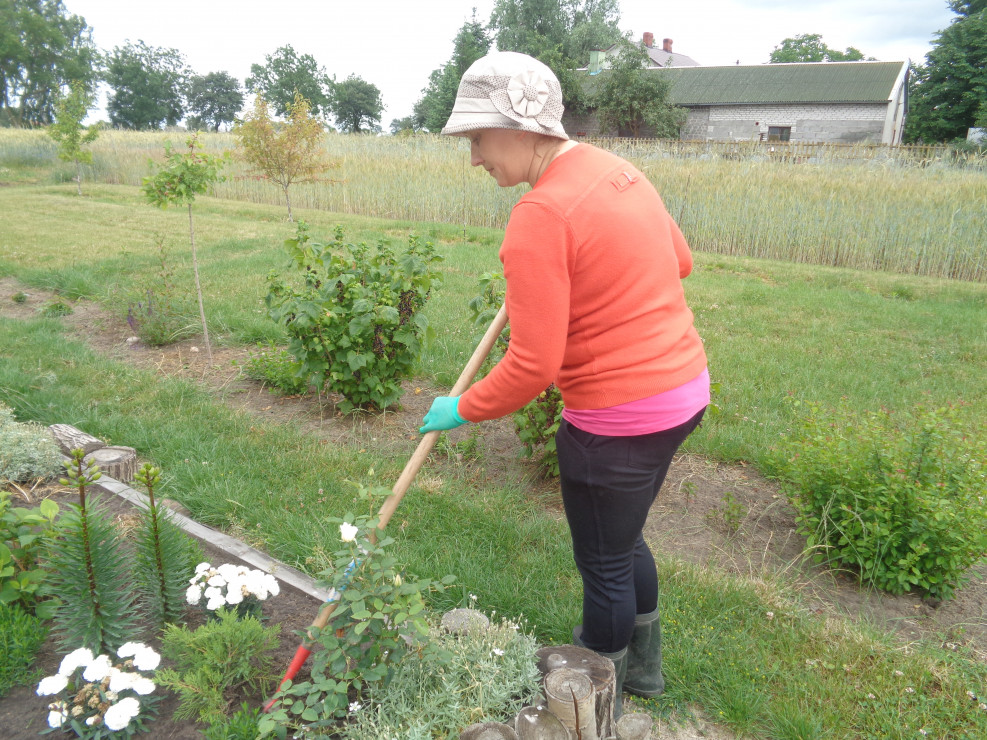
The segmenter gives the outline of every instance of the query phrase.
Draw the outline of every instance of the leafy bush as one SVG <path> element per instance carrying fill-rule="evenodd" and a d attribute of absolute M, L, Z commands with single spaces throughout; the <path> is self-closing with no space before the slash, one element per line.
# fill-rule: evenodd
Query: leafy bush
<path fill-rule="evenodd" d="M 509 722 L 524 706 L 535 703 L 540 692 L 540 674 L 537 667 L 537 644 L 534 638 L 524 633 L 516 622 L 503 621 L 484 629 L 478 628 L 457 636 L 433 628 L 427 649 L 408 655 L 396 669 L 394 677 L 387 685 L 372 693 L 370 705 L 353 711 L 351 723 L 341 730 L 341 736 L 349 740 L 371 740 L 394 737 L 456 737 L 461 730 L 472 723 L 490 721 Z"/>
<path fill-rule="evenodd" d="M 45 535 L 52 530 L 54 520 L 58 512 L 58 504 L 46 499 L 35 510 L 10 506 L 11 496 L 9 492 L 0 490 L 0 604 L 16 604 L 43 619 L 51 618 L 58 603 L 58 599 L 44 599 L 44 587 L 49 572 L 38 564 L 45 547 Z"/>
<path fill-rule="evenodd" d="M 48 429 L 42 425 L 32 422 L 17 422 L 11 409 L 0 401 L 0 485 L 10 481 L 18 482 L 51 477 L 61 470 L 61 457 L 59 449 Z"/>
<path fill-rule="evenodd" d="M 250 355 L 244 366 L 246 376 L 261 381 L 289 395 L 303 394 L 308 390 L 309 378 L 301 363 L 285 349 L 276 346 L 272 341 L 265 345 L 257 343 L 258 352 Z"/>
<path fill-rule="evenodd" d="M 306 224 L 300 222 L 296 237 L 285 242 L 286 249 L 304 281 L 301 290 L 292 287 L 275 274 L 269 275 L 269 292 L 265 300 L 271 318 L 287 327 L 290 338 L 289 351 L 301 362 L 301 374 L 345 398 L 340 407 L 345 411 L 364 406 L 382 409 L 395 403 L 401 396 L 401 381 L 411 376 L 429 326 L 421 310 L 440 279 L 433 266 L 442 258 L 435 254 L 432 244 L 411 236 L 405 253 L 398 255 L 382 240 L 374 251 L 365 244 L 344 244 L 342 227 L 337 227 L 333 241 L 325 245 L 310 240 Z"/>
<path fill-rule="evenodd" d="M 0 696 L 4 695 L 14 686 L 31 684 L 38 679 L 39 671 L 31 668 L 37 653 L 46 638 L 47 630 L 43 620 L 27 612 L 18 604 L 0 603 Z"/>
<path fill-rule="evenodd" d="M 797 526 L 821 561 L 846 565 L 858 573 L 861 581 L 898 595 L 913 589 L 939 599 L 949 598 L 966 579 L 965 570 L 982 559 L 987 549 L 987 508 L 985 480 L 987 473 L 987 444 L 982 421 L 971 422 L 972 413 L 961 416 L 959 408 L 917 409 L 894 414 L 889 411 L 856 411 L 845 404 L 833 411 L 825 411 L 816 403 L 794 401 L 800 416 L 795 430 L 784 438 L 771 466 L 787 482 L 786 491 L 797 512 Z"/>
<path fill-rule="evenodd" d="M 179 290 L 175 282 L 173 270 L 168 263 L 168 255 L 162 238 L 158 237 L 157 244 L 159 266 L 156 274 L 146 276 L 133 288 L 128 299 L 127 322 L 133 332 L 146 344 L 152 346 L 164 346 L 191 337 L 197 332 L 191 292 Z"/>
<path fill-rule="evenodd" d="M 60 298 L 55 298 L 44 303 L 38 310 L 40 314 L 46 318 L 56 318 L 70 315 L 74 312 L 72 307 Z"/>
<path fill-rule="evenodd" d="M 168 625 L 162 639 L 162 655 L 174 662 L 174 667 L 157 671 L 156 679 L 161 685 L 177 693 L 180 704 L 174 713 L 177 718 L 193 718 L 208 724 L 223 723 L 235 697 L 240 696 L 245 688 L 253 690 L 264 689 L 271 680 L 271 651 L 278 648 L 280 625 L 265 627 L 253 616 L 240 620 L 234 611 L 219 610 L 218 619 L 206 623 L 194 630 L 189 630 L 187 626 Z"/>
<path fill-rule="evenodd" d="M 262 737 L 274 733 L 283 738 L 288 726 L 303 726 L 309 729 L 335 728 L 339 719 L 347 716 L 368 693 L 387 683 L 394 668 L 413 646 L 423 649 L 422 638 L 429 634 L 429 627 L 424 618 L 424 593 L 441 591 L 453 578 L 448 576 L 440 582 L 415 579 L 405 575 L 389 549 L 394 540 L 379 531 L 377 518 L 347 514 L 343 519 L 331 518 L 327 522 L 339 525 L 342 546 L 334 553 L 333 564 L 320 574 L 336 598 L 331 620 L 325 628 L 309 627 L 309 640 L 312 644 L 311 680 L 286 685 L 278 694 L 279 704 L 259 720 Z M 358 497 L 371 503 L 377 498 L 391 493 L 387 489 L 358 487 Z"/>

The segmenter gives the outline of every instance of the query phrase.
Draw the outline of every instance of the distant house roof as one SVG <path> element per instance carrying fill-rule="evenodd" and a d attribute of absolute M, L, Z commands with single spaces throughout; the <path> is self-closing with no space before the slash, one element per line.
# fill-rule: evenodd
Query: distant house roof
<path fill-rule="evenodd" d="M 646 31 L 638 45 L 647 53 L 651 61 L 651 67 L 666 67 L 699 66 L 699 63 L 690 57 L 673 51 L 673 40 L 669 38 L 663 39 L 661 48 L 655 46 L 654 34 Z M 603 52 L 604 56 L 613 55 L 623 42 L 619 42 L 612 45 Z"/>
<path fill-rule="evenodd" d="M 710 67 L 667 67 L 653 72 L 668 76 L 671 83 L 671 100 L 676 104 L 686 106 L 743 104 L 888 102 L 893 96 L 907 68 L 907 62 L 876 62 L 857 61 Z"/>

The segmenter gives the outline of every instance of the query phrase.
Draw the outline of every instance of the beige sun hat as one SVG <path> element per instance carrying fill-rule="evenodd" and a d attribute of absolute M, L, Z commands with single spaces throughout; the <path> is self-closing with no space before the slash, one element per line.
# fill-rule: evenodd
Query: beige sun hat
<path fill-rule="evenodd" d="M 548 66 L 530 56 L 515 52 L 494 52 L 479 59 L 471 65 L 463 75 L 451 115 L 441 134 L 460 135 L 474 130 L 496 128 L 534 132 L 563 139 L 569 138 L 561 124 L 561 119 L 564 109 L 560 84 Z"/>

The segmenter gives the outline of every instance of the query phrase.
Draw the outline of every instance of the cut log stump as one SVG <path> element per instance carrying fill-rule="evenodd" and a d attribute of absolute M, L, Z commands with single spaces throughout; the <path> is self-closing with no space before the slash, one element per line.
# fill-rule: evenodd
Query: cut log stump
<path fill-rule="evenodd" d="M 558 718 L 545 707 L 533 707 L 529 706 L 522 709 L 518 714 L 515 720 L 515 729 L 519 740 L 570 740 L 570 733 Z"/>
<path fill-rule="evenodd" d="M 507 725 L 495 722 L 486 722 L 472 725 L 463 730 L 460 734 L 460 740 L 518 740 L 518 736 L 513 728 Z"/>
<path fill-rule="evenodd" d="M 595 737 L 600 739 L 616 737 L 614 714 L 616 695 L 616 680 L 614 664 L 611 660 L 591 650 L 573 645 L 544 646 L 536 652 L 539 672 L 545 677 L 553 671 L 563 667 L 582 673 L 587 676 L 592 684 L 595 698 Z"/>
<path fill-rule="evenodd" d="M 599 740 L 600 736 L 597 731 L 594 687 L 589 677 L 584 673 L 564 667 L 552 671 L 545 676 L 544 683 L 547 707 L 575 737 L 585 740 Z"/>
<path fill-rule="evenodd" d="M 62 453 L 67 456 L 71 456 L 72 450 L 82 449 L 84 454 L 88 455 L 94 451 L 107 446 L 103 441 L 88 434 L 70 425 L 64 424 L 55 424 L 48 427 L 51 432 Z"/>
<path fill-rule="evenodd" d="M 87 454 L 84 459 L 86 462 L 91 461 L 97 465 L 102 473 L 121 482 L 128 483 L 134 480 L 137 470 L 137 460 L 136 451 L 132 448 L 120 446 L 106 446 Z"/>

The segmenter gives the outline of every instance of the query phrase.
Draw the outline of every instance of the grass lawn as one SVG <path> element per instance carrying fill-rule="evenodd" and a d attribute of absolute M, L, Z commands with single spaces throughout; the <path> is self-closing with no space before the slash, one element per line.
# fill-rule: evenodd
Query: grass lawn
<path fill-rule="evenodd" d="M 844 397 L 861 410 L 965 403 L 971 420 L 985 418 L 987 285 L 696 253 L 696 271 L 685 286 L 707 349 L 721 413 L 689 441 L 688 450 L 723 460 L 764 464 L 770 449 L 791 424 L 790 395 L 834 406 Z M 661 562 L 668 693 L 647 706 L 662 714 L 697 703 L 709 716 L 740 733 L 767 738 L 892 737 L 987 737 L 987 711 L 979 710 L 987 669 L 971 655 L 918 644 L 905 652 L 892 638 L 815 617 L 798 606 L 798 596 L 781 583 L 746 583 L 668 561 Z M 23 419 L 72 424 L 111 442 L 130 445 L 165 471 L 166 494 L 180 499 L 205 523 L 246 532 L 275 556 L 309 569 L 320 552 L 333 550 L 338 534 L 302 512 L 324 510 L 340 515 L 355 504 L 348 479 L 390 486 L 405 460 L 323 444 L 287 428 L 259 423 L 231 410 L 195 384 L 162 378 L 99 357 L 65 336 L 58 321 L 40 318 L 27 322 L 0 319 L 0 397 Z M 564 524 L 512 488 L 488 488 L 453 474 L 402 502 L 401 518 L 408 522 L 396 545 L 410 572 L 431 578 L 454 572 L 460 584 L 436 608 L 463 605 L 471 592 L 480 595 L 479 607 L 526 618 L 544 641 L 566 641 L 578 616 L 579 590 Z M 78 198 L 72 185 L 0 187 L 0 274 L 74 298 L 98 299 L 123 318 L 130 303 L 160 283 L 159 241 L 164 243 L 175 279 L 191 283 L 187 214 L 182 209 L 159 211 L 143 204 L 134 187 L 97 185 Z M 285 338 L 264 313 L 265 275 L 287 269 L 280 243 L 294 232 L 280 207 L 204 198 L 195 204 L 196 242 L 213 342 L 239 344 Z M 318 240 L 342 223 L 348 241 L 404 240 L 413 232 L 434 241 L 445 258 L 444 283 L 426 309 L 438 336 L 421 361 L 420 376 L 440 387 L 451 385 L 476 343 L 467 308 L 481 273 L 497 269 L 498 230 L 384 220 L 298 209 Z"/>

